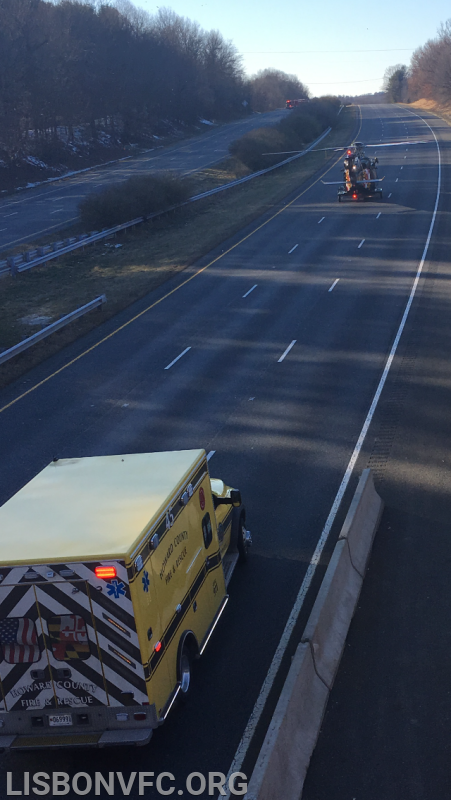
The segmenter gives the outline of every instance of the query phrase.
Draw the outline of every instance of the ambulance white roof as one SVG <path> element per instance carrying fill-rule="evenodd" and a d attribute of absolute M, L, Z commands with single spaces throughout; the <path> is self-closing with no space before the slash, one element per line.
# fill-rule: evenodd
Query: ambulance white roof
<path fill-rule="evenodd" d="M 0 565 L 24 563 L 29 564 L 96 559 L 100 560 L 123 556 L 132 551 L 142 535 L 166 508 L 175 492 L 182 487 L 205 456 L 205 451 L 200 449 L 169 452 L 63 459 L 51 463 L 0 508 Z"/>

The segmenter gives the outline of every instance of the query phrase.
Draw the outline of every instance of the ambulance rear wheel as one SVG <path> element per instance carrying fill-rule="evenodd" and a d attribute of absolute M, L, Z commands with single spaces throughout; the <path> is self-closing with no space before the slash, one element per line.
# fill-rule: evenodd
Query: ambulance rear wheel
<path fill-rule="evenodd" d="M 180 691 L 179 695 L 182 703 L 186 701 L 189 695 L 192 681 L 192 656 L 191 651 L 187 644 L 184 643 L 180 657 L 179 669 L 180 681 Z"/>
<path fill-rule="evenodd" d="M 240 515 L 237 543 L 237 547 L 239 555 L 239 561 L 243 563 L 247 561 L 248 557 L 248 552 L 249 548 L 247 536 L 247 531 L 245 521 L 245 517 L 243 513 Z"/>

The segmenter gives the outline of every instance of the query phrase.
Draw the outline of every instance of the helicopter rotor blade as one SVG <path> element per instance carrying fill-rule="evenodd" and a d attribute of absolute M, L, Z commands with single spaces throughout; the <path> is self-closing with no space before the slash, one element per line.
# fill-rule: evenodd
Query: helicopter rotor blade
<path fill-rule="evenodd" d="M 384 180 L 385 176 L 383 178 L 377 179 L 359 180 L 354 183 L 358 184 L 363 184 L 372 183 L 381 182 Z"/>
<path fill-rule="evenodd" d="M 260 155 L 285 155 L 301 153 L 306 152 L 319 152 L 330 151 L 335 152 L 342 151 L 348 149 L 348 146 L 342 146 L 344 147 L 326 148 L 312 149 L 307 151 L 305 150 L 287 151 L 264 153 Z"/>
<path fill-rule="evenodd" d="M 289 155 L 307 152 L 324 152 L 328 151 L 335 152 L 344 151 L 352 148 L 356 148 L 356 143 L 350 145 L 339 147 L 317 148 L 306 151 L 306 150 L 287 151 L 267 152 L 261 155 Z M 367 144 L 362 145 L 362 147 L 374 148 L 407 145 L 413 145 L 432 142 L 432 140 L 422 140 L 408 141 Z"/>
<path fill-rule="evenodd" d="M 391 142 L 386 143 L 370 144 L 364 146 L 370 148 L 382 147 L 386 147 L 406 145 L 413 145 L 425 143 L 431 143 L 433 140 L 417 140 L 413 141 Z"/>
<path fill-rule="evenodd" d="M 350 180 L 351 186 L 355 186 L 359 184 L 363 184 L 381 182 L 384 180 L 385 176 L 384 177 L 376 179 L 354 180 Z M 339 181 L 329 182 L 321 181 L 324 185 L 343 185 L 347 182 L 344 180 Z"/>

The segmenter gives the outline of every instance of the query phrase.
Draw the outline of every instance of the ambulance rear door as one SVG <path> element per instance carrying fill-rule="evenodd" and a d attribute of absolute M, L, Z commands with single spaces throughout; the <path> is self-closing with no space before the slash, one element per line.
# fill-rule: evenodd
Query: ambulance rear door
<path fill-rule="evenodd" d="M 147 697 L 136 635 L 125 623 L 125 614 L 108 597 L 110 585 L 124 605 L 126 598 L 125 583 L 117 580 L 109 584 L 94 578 L 94 573 L 83 564 L 63 566 L 18 567 L 1 571 L 3 579 L 0 585 L 0 674 L 2 690 L 2 709 L 9 711 L 47 709 L 66 710 L 98 706 L 130 704 L 132 698 L 139 703 L 145 702 Z M 80 577 L 84 570 L 94 579 Z"/>

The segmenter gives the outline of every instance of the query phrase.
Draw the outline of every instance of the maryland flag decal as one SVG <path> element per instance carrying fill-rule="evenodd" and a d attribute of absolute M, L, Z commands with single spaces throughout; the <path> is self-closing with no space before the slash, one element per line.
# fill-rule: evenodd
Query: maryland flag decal
<path fill-rule="evenodd" d="M 81 616 L 74 614 L 54 616 L 49 620 L 48 625 L 50 640 L 53 654 L 56 659 L 60 661 L 65 661 L 73 659 L 88 659 L 91 654 L 85 622 Z"/>

